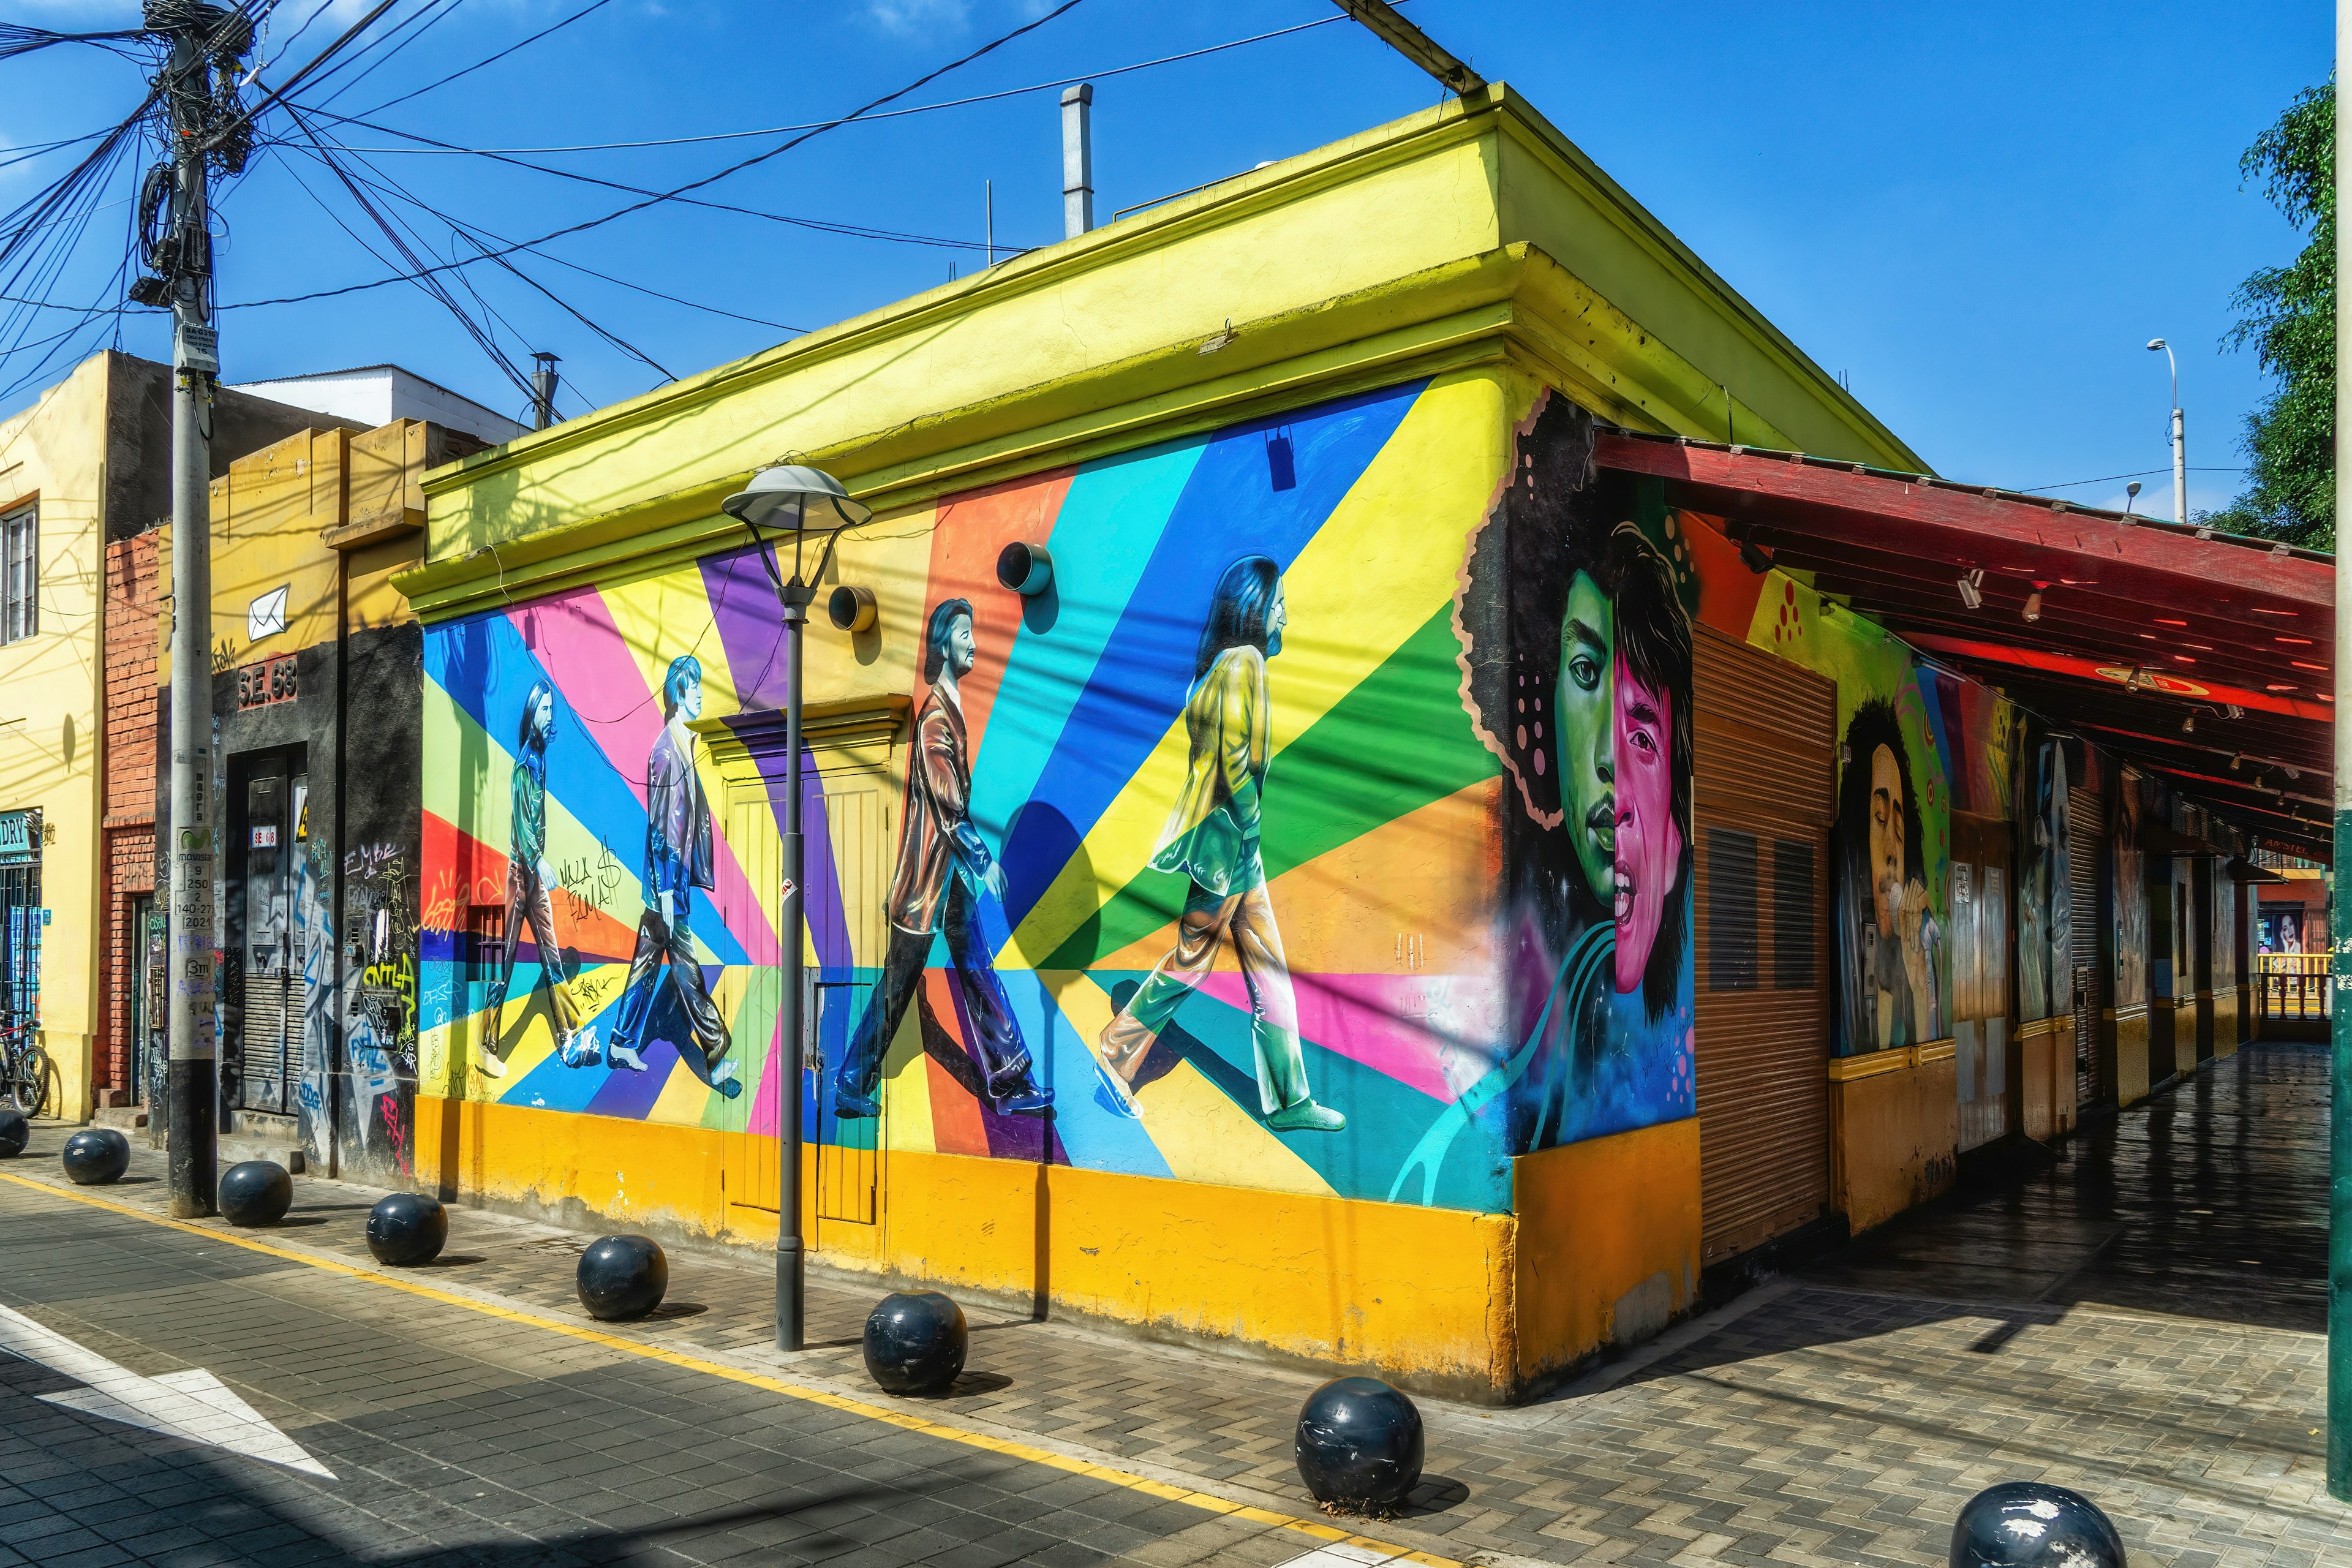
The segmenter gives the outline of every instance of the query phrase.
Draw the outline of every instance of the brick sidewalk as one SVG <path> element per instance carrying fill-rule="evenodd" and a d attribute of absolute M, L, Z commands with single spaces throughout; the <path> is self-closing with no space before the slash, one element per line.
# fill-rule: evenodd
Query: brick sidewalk
<path fill-rule="evenodd" d="M 2137 1563 L 2194 1568 L 2296 1568 L 2352 1558 L 2352 1514 L 2324 1496 L 2324 1338 L 2292 1329 L 2150 1309 L 2143 1288 L 2121 1309 L 2084 1292 L 2081 1267 L 1990 1303 L 1852 1286 L 1905 1272 L 1986 1283 L 1988 1210 L 1958 1209 L 1872 1241 L 1823 1270 L 1754 1292 L 1551 1401 L 1511 1411 L 1421 1402 L 1429 1428 L 1428 1479 L 1410 1515 L 1372 1531 L 1408 1546 L 1472 1561 L 1927 1565 L 1943 1562 L 1952 1517 L 1968 1495 L 2000 1479 L 2041 1479 L 2084 1490 L 2116 1517 Z M 1315 1378 L 1263 1363 L 1129 1339 L 1082 1324 L 1020 1321 L 968 1305 L 975 1343 L 966 1381 L 923 1414 L 963 1429 L 1024 1441 L 1306 1519 L 1313 1516 L 1290 1459 L 1291 1426 Z M 669 1303 L 656 1320 L 610 1331 L 876 1403 L 856 1338 L 878 1288 L 811 1279 L 811 1352 L 781 1359 L 769 1347 L 773 1276 L 767 1258 L 673 1250 Z M 421 1272 L 436 1289 L 559 1320 L 584 1322 L 571 1285 L 582 1236 L 481 1211 L 456 1210 L 443 1264 Z M 305 1179 L 295 1213 L 271 1243 L 368 1268 L 361 1226 L 373 1191 Z M 2268 1112 L 2215 1094 L 2209 1082 L 2195 1110 L 2218 1141 L 2230 1116 Z M 110 1189 L 110 1200 L 157 1209 L 160 1182 Z M 2282 1162 L 2308 1161 L 2308 1152 L 2272 1122 Z M 28 1159 L 15 1173 L 56 1183 L 54 1163 Z M 1892 1247 L 1909 1260 L 1869 1271 Z"/>

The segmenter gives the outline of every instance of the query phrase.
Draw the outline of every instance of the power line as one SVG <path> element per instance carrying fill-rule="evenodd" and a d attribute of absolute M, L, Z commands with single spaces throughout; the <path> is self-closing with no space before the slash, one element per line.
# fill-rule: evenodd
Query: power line
<path fill-rule="evenodd" d="M 677 379 L 675 374 L 632 343 L 597 323 L 502 256 L 498 256 L 466 225 L 435 208 L 405 191 L 396 191 L 397 197 L 440 222 L 488 259 L 541 295 L 607 342 L 652 369 L 668 382 Z M 290 110 L 320 154 L 347 184 L 354 178 L 325 149 L 325 139 L 319 136 L 299 110 Z M 477 292 L 475 297 L 487 311 L 492 308 Z"/>
<path fill-rule="evenodd" d="M 987 248 L 983 242 L 916 234 L 829 220 L 803 217 L 690 196 L 677 196 L 681 205 L 730 213 L 812 230 L 888 242 L 979 252 Z M 481 153 L 476 155 L 555 177 L 635 195 L 659 196 L 660 193 L 648 188 L 493 153 Z M 321 110 L 308 110 L 318 117 L 422 142 L 453 152 L 473 151 L 405 132 Z M 384 149 L 353 148 L 339 142 L 352 153 L 381 152 Z M 1024 249 L 1001 244 L 994 247 L 998 252 Z"/>
<path fill-rule="evenodd" d="M 568 26 L 610 4 L 612 0 L 592 0 L 591 4 L 540 31 L 484 58 L 426 85 L 375 106 L 364 111 L 372 115 L 439 88 L 494 63 L 522 48 Z"/>
<path fill-rule="evenodd" d="M 1081 4 L 1084 0 L 1064 0 L 1061 5 L 963 57 L 934 69 L 904 87 L 872 100 L 849 114 L 704 177 L 610 212 L 505 247 L 505 253 L 531 248 L 554 239 L 592 229 L 703 187 L 775 157 L 838 125 L 847 123 L 938 79 L 1052 21 Z M 268 300 L 241 302 L 247 307 L 294 303 L 369 290 L 403 279 L 385 279 Z M 436 273 L 467 267 L 472 262 L 451 262 L 428 269 Z M 393 0 L 383 0 L 379 12 Z"/>
<path fill-rule="evenodd" d="M 608 142 L 507 148 L 474 148 L 442 142 L 358 118 L 348 118 L 345 122 L 426 143 L 427 147 L 350 147 L 352 153 L 467 155 L 491 157 L 658 148 L 745 139 L 828 128 L 845 121 L 830 121 L 687 136 Z M 1062 88 L 1077 82 L 1095 81 L 1200 58 L 1350 20 L 1347 16 L 1336 16 L 1153 59 L 955 100 L 865 115 L 861 124 L 929 113 Z M 371 116 L 380 113 L 388 104 L 365 111 Z"/>
<path fill-rule="evenodd" d="M 303 67 L 226 125 L 212 127 L 207 145 L 218 146 L 310 76 L 398 1 L 380 1 Z"/>
<path fill-rule="evenodd" d="M 2081 480 L 2017 488 L 2017 493 L 2032 493 L 2046 490 L 2071 488 L 2079 488 L 2172 472 L 2171 468 L 2168 467 Z M 2244 472 L 2242 466 L 2204 466 L 2189 468 L 2189 472 Z"/>
<path fill-rule="evenodd" d="M 333 102 L 395 58 L 453 13 L 462 0 L 425 0 L 423 6 L 389 30 L 378 36 L 364 48 L 348 56 L 311 84 L 314 90 L 372 55 L 375 55 L 357 75 L 343 81 L 322 102 Z"/>
<path fill-rule="evenodd" d="M 623 289 L 707 313 L 797 335 L 805 332 L 808 329 L 719 308 L 653 289 L 542 250 L 532 249 L 529 252 L 543 260 Z M 486 227 L 436 210 L 401 186 L 375 178 L 365 181 L 371 187 L 411 205 L 451 226 L 502 247 L 517 243 Z M 356 151 L 338 141 L 337 149 L 348 154 Z M 362 168 L 373 167 L 362 162 Z"/>

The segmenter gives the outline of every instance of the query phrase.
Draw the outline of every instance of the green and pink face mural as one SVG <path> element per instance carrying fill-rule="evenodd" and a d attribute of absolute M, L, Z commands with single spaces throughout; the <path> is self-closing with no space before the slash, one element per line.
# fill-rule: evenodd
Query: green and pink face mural
<path fill-rule="evenodd" d="M 802 1083 L 804 1124 L 821 1142 L 1058 1162 L 1105 1171 L 1475 1209 L 1507 1210 L 1513 1155 L 1691 1114 L 1691 556 L 1663 508 L 1591 475 L 1589 425 L 1565 400 L 1481 371 L 1381 390 L 941 500 L 919 588 L 885 604 L 919 634 L 888 763 L 810 752 L 808 881 L 819 1069 Z M 749 548 L 427 628 L 425 1089 L 513 1105 L 771 1134 L 778 1124 L 780 944 L 772 849 L 786 771 L 777 715 L 787 672 L 767 574 Z M 995 558 L 1016 541 L 1051 552 L 1053 587 L 1028 600 L 997 584 Z"/>

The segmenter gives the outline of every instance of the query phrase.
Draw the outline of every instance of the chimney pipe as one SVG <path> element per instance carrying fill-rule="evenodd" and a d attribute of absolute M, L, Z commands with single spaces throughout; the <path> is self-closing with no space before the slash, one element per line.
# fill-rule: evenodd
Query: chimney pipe
<path fill-rule="evenodd" d="M 1094 227 L 1090 119 L 1093 92 L 1090 82 L 1066 87 L 1061 97 L 1062 111 L 1066 238 L 1076 237 Z"/>
<path fill-rule="evenodd" d="M 555 366 L 560 357 L 551 353 L 540 352 L 533 354 L 536 366 L 531 377 L 533 391 L 532 399 L 533 428 L 543 431 L 558 420 L 554 411 L 554 399 L 559 378 Z"/>

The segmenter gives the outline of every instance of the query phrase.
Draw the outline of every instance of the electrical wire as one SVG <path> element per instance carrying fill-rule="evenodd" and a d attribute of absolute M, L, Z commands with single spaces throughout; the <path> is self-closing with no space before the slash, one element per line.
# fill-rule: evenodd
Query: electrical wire
<path fill-rule="evenodd" d="M 539 293 L 611 345 L 646 365 L 668 382 L 677 379 L 676 374 L 634 344 L 602 326 L 520 268 L 514 262 L 498 254 L 467 225 L 434 208 L 405 191 L 396 191 L 398 198 L 443 224 L 478 252 Z M 294 118 L 301 123 L 318 155 L 345 178 L 356 178 L 326 153 L 326 143 L 299 110 L 293 110 Z M 478 292 L 475 297 L 487 311 L 491 309 Z"/>
<path fill-rule="evenodd" d="M 406 238 L 311 132 L 299 109 L 290 114 L 296 124 L 309 136 L 320 157 L 362 213 L 373 221 L 412 271 L 403 280 L 410 281 L 446 309 L 505 376 L 527 397 L 532 395 L 532 384 L 508 356 L 487 330 L 463 309 L 437 275 L 446 268 L 425 268 Z"/>
<path fill-rule="evenodd" d="M 656 289 L 544 251 L 535 249 L 529 252 L 539 258 L 629 290 L 699 311 L 798 335 L 807 329 L 719 308 Z M 485 240 L 494 246 L 509 246 L 516 242 L 482 226 L 463 220 L 433 207 L 404 187 L 385 182 L 388 178 L 360 159 L 359 167 L 373 171 L 377 177 L 362 181 L 384 195 L 404 202 L 474 240 Z M 338 141 L 338 152 L 349 154 L 352 150 Z"/>
<path fill-rule="evenodd" d="M 991 248 L 983 242 L 908 233 L 866 226 L 774 213 L 747 206 L 689 196 L 675 197 L 682 205 L 738 215 L 814 231 L 896 243 L 979 253 Z M 484 157 L 559 178 L 635 195 L 658 195 L 648 188 L 497 153 L 482 153 Z M 312 114 L 339 122 L 425 142 L 453 152 L 473 151 L 328 110 L 310 110 Z M 997 254 L 1022 254 L 1028 248 L 999 242 L 992 248 Z M 383 149 L 348 148 L 348 152 L 362 153 Z"/>
<path fill-rule="evenodd" d="M 1141 62 L 1078 74 L 1021 87 L 862 116 L 860 124 L 925 114 L 1099 80 L 1196 58 L 1350 20 L 1350 16 L 1339 15 Z M 696 135 L 620 142 L 506 148 L 471 148 L 412 136 L 430 147 L 351 147 L 352 153 L 462 155 L 497 157 L 660 148 L 745 139 L 826 128 L 843 122 L 830 121 Z M 409 137 L 410 133 L 355 117 L 347 121 L 386 134 Z M 367 117 L 380 113 L 388 104 L 365 111 Z"/>
<path fill-rule="evenodd" d="M 384 110 L 425 94 L 485 68 L 579 21 L 609 4 L 613 0 L 592 0 L 591 4 L 550 26 L 475 63 L 400 96 L 378 104 L 364 111 L 368 115 L 379 114 Z"/>
<path fill-rule="evenodd" d="M 614 210 L 504 247 L 507 253 L 531 248 L 554 239 L 586 231 L 702 188 L 778 156 L 841 124 L 846 124 L 1055 20 L 1085 1 L 1063 0 L 1062 4 L 1014 29 L 836 120 L 701 178 Z M 245 308 L 291 303 L 357 293 L 406 279 L 394 278 L 267 300 L 239 302 Z M 429 270 L 437 273 L 475 264 L 466 261 L 445 263 Z M 393 0 L 383 0 L 379 12 Z"/>
<path fill-rule="evenodd" d="M 314 92 L 342 72 L 367 61 L 359 73 L 341 81 L 320 103 L 331 103 L 420 38 L 454 11 L 460 0 L 425 0 L 423 5 L 394 26 L 377 35 L 363 47 L 346 56 L 310 84 Z"/>

